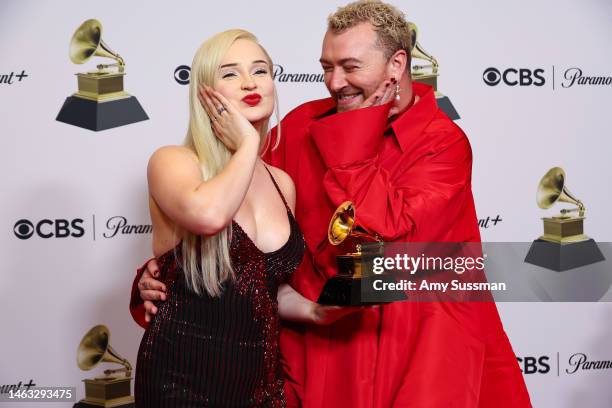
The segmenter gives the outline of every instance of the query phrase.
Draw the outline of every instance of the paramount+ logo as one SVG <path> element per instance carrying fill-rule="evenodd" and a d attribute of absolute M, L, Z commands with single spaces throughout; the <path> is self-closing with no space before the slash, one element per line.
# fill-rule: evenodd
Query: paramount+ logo
<path fill-rule="evenodd" d="M 84 220 L 80 218 L 76 218 L 71 220 L 63 219 L 44 219 L 33 222 L 27 219 L 21 219 L 16 222 L 14 226 L 13 231 L 16 237 L 22 240 L 26 240 L 36 236 L 44 239 L 55 238 L 80 238 L 84 236 L 85 230 L 83 226 Z"/>
<path fill-rule="evenodd" d="M 544 75 L 545 70 L 541 68 L 532 69 L 528 68 L 508 68 L 500 69 L 493 67 L 489 67 L 484 70 L 483 75 L 483 81 L 489 86 L 503 85 L 512 87 L 517 86 L 525 87 L 526 86 L 535 86 L 540 87 L 546 84 L 546 80 Z"/>

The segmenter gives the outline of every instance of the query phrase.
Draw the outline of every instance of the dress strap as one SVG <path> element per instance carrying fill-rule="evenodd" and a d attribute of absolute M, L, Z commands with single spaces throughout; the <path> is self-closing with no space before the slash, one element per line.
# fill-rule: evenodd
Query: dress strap
<path fill-rule="evenodd" d="M 270 176 L 273 183 L 283 202 L 288 212 L 289 211 L 290 213 L 290 209 L 284 196 L 275 179 L 271 172 L 266 164 L 264 164 L 264 167 Z"/>

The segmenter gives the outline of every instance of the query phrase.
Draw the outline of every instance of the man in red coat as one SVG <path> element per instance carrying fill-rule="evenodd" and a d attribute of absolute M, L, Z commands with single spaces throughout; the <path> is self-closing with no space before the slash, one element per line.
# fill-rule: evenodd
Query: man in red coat
<path fill-rule="evenodd" d="M 286 171 L 294 180 L 297 192 L 296 217 L 305 235 L 308 253 L 290 283 L 296 290 L 315 302 L 327 278 L 335 274 L 337 249 L 327 243 L 327 225 L 339 203 L 350 200 L 355 204 L 358 224 L 389 242 L 478 242 L 480 238 L 471 189 L 471 150 L 466 136 L 437 106 L 433 90 L 410 79 L 410 35 L 403 14 L 388 4 L 369 1 L 351 3 L 331 16 L 323 44 L 321 60 L 326 85 L 332 97 L 307 103 L 290 112 L 281 123 L 282 137 L 277 148 L 266 152 L 263 159 Z M 286 376 L 286 393 L 288 406 L 372 408 L 403 407 L 530 407 L 529 397 L 513 351 L 503 329 L 494 303 L 424 303 L 398 302 L 354 313 L 329 326 L 285 326 L 281 334 L 281 348 Z M 134 282 L 130 307 L 135 320 L 144 326 L 145 309 L 141 297 L 147 300 L 158 299 L 159 294 L 152 290 L 156 285 L 149 272 L 138 274 Z M 146 305 L 147 312 L 156 312 L 150 300 Z"/>

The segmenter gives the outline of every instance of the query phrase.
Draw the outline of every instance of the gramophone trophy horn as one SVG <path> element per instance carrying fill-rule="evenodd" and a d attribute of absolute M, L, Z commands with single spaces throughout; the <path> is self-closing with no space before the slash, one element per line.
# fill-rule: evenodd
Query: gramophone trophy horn
<path fill-rule="evenodd" d="M 459 119 L 460 117 L 449 98 L 438 91 L 438 84 L 437 84 L 439 65 L 435 57 L 427 52 L 418 41 L 418 29 L 415 23 L 408 22 L 411 38 L 411 59 L 413 63 L 416 60 L 424 60 L 424 64 L 411 65 L 411 76 L 413 80 L 431 86 L 434 90 L 439 108 L 443 111 L 453 120 Z"/>
<path fill-rule="evenodd" d="M 437 74 L 439 66 L 438 62 L 432 55 L 425 51 L 418 41 L 418 29 L 416 24 L 410 22 L 408 23 L 411 35 L 411 57 L 414 59 L 420 59 L 429 62 L 429 64 L 423 65 L 417 65 L 412 67 L 413 75 L 420 75 L 422 70 L 429 68 L 432 74 Z M 433 82 L 428 84 L 436 88 L 437 83 L 435 77 Z"/>
<path fill-rule="evenodd" d="M 380 238 L 375 234 L 369 234 L 366 230 L 355 225 L 355 209 L 353 203 L 350 201 L 346 201 L 337 208 L 332 217 L 328 229 L 328 239 L 331 244 L 335 246 L 339 245 L 346 240 L 349 236 L 355 238 L 364 238 L 380 242 Z"/>
<path fill-rule="evenodd" d="M 553 167 L 542 178 L 537 186 L 536 199 L 538 207 L 542 209 L 549 209 L 557 203 L 569 203 L 577 207 L 569 209 L 561 209 L 560 214 L 550 217 L 543 217 L 544 234 L 534 241 L 525 259 L 526 262 L 558 271 L 562 271 L 605 260 L 595 241 L 584 234 L 585 205 L 570 192 L 566 185 L 566 176 L 564 170 L 559 167 Z M 574 215 L 575 211 L 579 215 Z"/>
<path fill-rule="evenodd" d="M 124 91 L 125 63 L 122 57 L 105 43 L 102 38 L 102 25 L 98 20 L 90 19 L 81 24 L 74 33 L 71 39 L 69 47 L 69 56 L 71 61 L 76 64 L 82 64 L 94 57 L 110 58 L 116 62 L 109 64 L 98 64 L 96 71 L 77 73 L 78 92 L 67 98 L 55 120 L 96 131 L 125 125 L 148 119 L 148 117 L 135 97 Z"/>
<path fill-rule="evenodd" d="M 582 202 L 579 200 L 570 192 L 565 184 L 565 171 L 559 167 L 554 167 L 545 174 L 538 185 L 536 200 L 538 205 L 542 209 L 547 209 L 552 207 L 557 202 L 563 202 L 573 204 L 578 207 L 570 210 L 566 209 L 561 210 L 562 215 L 571 212 L 578 211 L 580 217 L 584 217 L 585 208 Z"/>
<path fill-rule="evenodd" d="M 103 325 L 98 325 L 89 330 L 83 338 L 80 343 L 77 350 L 77 364 L 81 370 L 87 371 L 91 369 L 101 362 L 110 362 L 123 365 L 125 369 L 111 370 L 114 372 L 121 371 L 125 371 L 127 378 L 131 375 L 132 368 L 128 360 L 121 357 L 109 344 L 110 337 L 110 333 L 107 327 Z"/>
<path fill-rule="evenodd" d="M 105 325 L 97 325 L 88 331 L 81 340 L 77 349 L 77 364 L 80 369 L 87 371 L 92 369 L 102 362 L 119 364 L 124 367 L 117 369 L 108 369 L 104 371 L 104 376 L 91 379 L 84 379 L 86 397 L 73 406 L 76 407 L 134 407 L 134 399 L 131 393 L 131 378 L 132 367 L 128 360 L 120 356 L 110 345 L 110 331 Z M 121 373 L 125 374 L 117 376 L 112 374 Z"/>
<path fill-rule="evenodd" d="M 331 218 L 328 228 L 328 240 L 331 245 L 336 246 L 346 242 L 348 238 L 358 241 L 355 252 L 337 255 L 337 274 L 328 279 L 317 301 L 321 304 L 340 305 L 351 305 L 372 304 L 373 294 L 369 292 L 368 301 L 364 300 L 363 291 L 370 287 L 371 276 L 363 276 L 363 264 L 376 255 L 383 255 L 384 251 L 383 242 L 375 233 L 371 233 L 355 224 L 356 209 L 352 201 L 345 201 L 337 208 Z M 386 298 L 379 303 L 406 299 L 405 295 L 401 292 L 392 295 L 397 297 L 391 299 L 387 293 Z M 365 241 L 376 243 L 367 246 L 367 250 L 362 247 L 361 243 Z M 389 280 L 394 278 L 385 276 L 377 276 L 377 279 Z"/>
<path fill-rule="evenodd" d="M 69 55 L 72 62 L 76 64 L 83 64 L 93 56 L 109 58 L 116 60 L 117 62 L 114 66 L 118 66 L 118 71 L 123 72 L 125 64 L 122 58 L 107 45 L 102 39 L 102 24 L 97 20 L 91 19 L 84 22 L 74 33 L 70 43 Z M 111 65 L 102 65 L 97 67 L 100 71 L 105 68 L 109 68 Z"/>

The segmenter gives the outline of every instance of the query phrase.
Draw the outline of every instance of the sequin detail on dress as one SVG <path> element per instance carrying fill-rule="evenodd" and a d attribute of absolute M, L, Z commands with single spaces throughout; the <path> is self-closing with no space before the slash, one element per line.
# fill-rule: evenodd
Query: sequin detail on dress
<path fill-rule="evenodd" d="M 180 245 L 158 258 L 159 266 L 167 286 L 167 301 L 158 304 L 158 313 L 145 332 L 138 353 L 135 388 L 136 407 L 285 407 L 282 372 L 279 362 L 279 322 L 277 298 L 278 286 L 287 281 L 302 259 L 305 247 L 302 233 L 271 173 L 271 178 L 285 205 L 290 226 L 290 234 L 286 243 L 277 250 L 265 253 L 258 249 L 238 223 L 233 222 L 230 254 L 236 277 L 236 281 L 224 283 L 223 295 L 215 299 L 207 295 L 198 296 L 187 289 L 180 264 Z"/>

